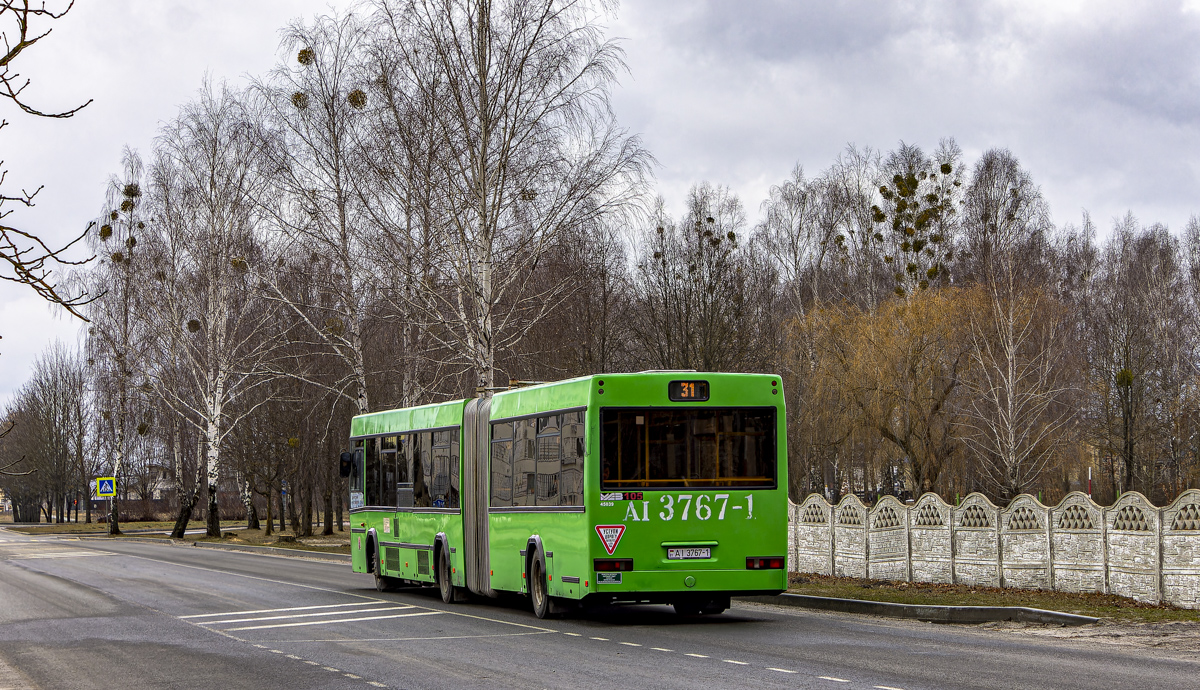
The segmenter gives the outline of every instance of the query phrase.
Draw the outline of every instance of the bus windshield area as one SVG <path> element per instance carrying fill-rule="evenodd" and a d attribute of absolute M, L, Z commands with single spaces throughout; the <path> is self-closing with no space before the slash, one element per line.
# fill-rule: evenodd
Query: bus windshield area
<path fill-rule="evenodd" d="M 602 434 L 600 446 L 602 489 L 665 489 L 707 487 L 774 488 L 776 481 L 776 408 L 677 408 L 627 409 L 605 408 L 600 411 Z"/>

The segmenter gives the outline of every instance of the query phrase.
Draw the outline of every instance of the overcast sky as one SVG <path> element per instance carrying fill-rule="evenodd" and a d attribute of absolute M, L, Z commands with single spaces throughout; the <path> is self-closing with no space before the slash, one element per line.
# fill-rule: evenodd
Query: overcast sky
<path fill-rule="evenodd" d="M 623 125 L 640 136 L 658 160 L 657 187 L 671 209 L 679 210 L 688 188 L 700 180 L 729 185 L 739 194 L 753 220 L 768 190 L 800 162 L 811 176 L 826 168 L 849 143 L 887 151 L 903 140 L 931 150 L 942 137 L 955 137 L 970 164 L 987 148 L 1006 147 L 1018 157 L 1040 185 L 1058 224 L 1078 222 L 1084 208 L 1103 229 L 1130 210 L 1145 224 L 1159 221 L 1178 231 L 1200 207 L 1200 1 L 1005 0 L 941 1 L 776 0 L 624 0 L 608 34 L 622 37 L 630 71 L 615 93 L 614 108 Z M 155 130 L 195 93 L 206 73 L 237 85 L 269 69 L 277 58 L 278 31 L 290 18 L 327 11 L 331 3 L 306 0 L 84 0 L 16 65 L 32 81 L 27 100 L 42 109 L 66 109 L 92 97 L 96 101 L 71 120 L 35 120 L 0 102 L 0 114 L 11 123 L 0 132 L 0 156 L 8 173 L 6 192 L 45 184 L 34 209 L 17 211 L 5 221 L 59 242 L 81 231 L 100 209 L 108 176 L 117 170 L 126 144 L 148 154 Z M 54 313 L 25 287 L 0 285 L 0 405 L 26 379 L 34 357 L 56 338 L 75 342 L 79 324 Z"/>

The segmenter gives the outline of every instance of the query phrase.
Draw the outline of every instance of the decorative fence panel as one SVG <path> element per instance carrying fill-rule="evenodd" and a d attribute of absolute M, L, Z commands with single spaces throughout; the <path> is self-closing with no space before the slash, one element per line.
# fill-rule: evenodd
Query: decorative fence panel
<path fill-rule="evenodd" d="M 1164 599 L 1182 607 L 1191 608 L 1200 608 L 1200 490 L 1189 490 L 1181 495 L 1163 511 L 1162 526 L 1162 595 Z"/>
<path fill-rule="evenodd" d="M 913 580 L 942 583 L 951 583 L 953 579 L 953 554 L 950 528 L 952 508 L 936 494 L 926 493 L 915 503 L 909 523 L 910 560 Z"/>
<path fill-rule="evenodd" d="M 1049 509 L 1031 496 L 1023 495 L 1015 499 L 1006 510 L 998 513 L 1000 519 L 1001 567 L 1003 586 L 1030 589 L 1051 589 L 1052 570 L 1050 550 Z"/>
<path fill-rule="evenodd" d="M 910 580 L 908 525 L 909 512 L 906 506 L 892 496 L 885 496 L 879 500 L 869 514 L 869 531 L 868 535 L 869 557 L 868 561 L 869 577 L 875 579 Z"/>
<path fill-rule="evenodd" d="M 1108 592 L 1149 602 L 1164 602 L 1200 610 L 1200 490 L 1188 490 L 1165 508 L 1157 508 L 1138 492 L 1125 493 L 1112 507 L 1102 508 L 1081 492 L 1070 493 L 1053 508 L 1042 504 L 1030 495 L 1017 496 L 1006 508 L 1000 509 L 980 494 L 971 494 L 954 508 L 934 494 L 924 494 L 912 505 L 904 505 L 893 497 L 883 497 L 870 510 L 854 495 L 833 506 L 817 493 L 790 507 L 789 565 L 794 571 L 882 579 L 1050 589 L 1077 592 Z"/>
<path fill-rule="evenodd" d="M 971 493 L 954 512 L 954 582 L 963 584 L 996 587 L 1001 587 L 998 528 L 998 508 L 981 494 Z"/>
<path fill-rule="evenodd" d="M 812 494 L 799 505 L 796 510 L 797 520 L 795 524 L 795 559 L 797 572 L 805 572 L 826 575 L 832 574 L 832 544 L 831 521 L 833 509 L 820 495 Z"/>
<path fill-rule="evenodd" d="M 835 511 L 836 521 L 834 528 L 834 555 L 833 566 L 835 575 L 845 577 L 867 577 L 867 564 L 870 552 L 867 536 L 867 508 L 856 496 L 848 495 L 840 502 Z"/>
<path fill-rule="evenodd" d="M 1103 509 L 1082 492 L 1071 492 L 1056 507 L 1050 510 L 1053 587 L 1061 591 L 1078 592 L 1107 592 L 1107 568 L 1105 547 Z"/>

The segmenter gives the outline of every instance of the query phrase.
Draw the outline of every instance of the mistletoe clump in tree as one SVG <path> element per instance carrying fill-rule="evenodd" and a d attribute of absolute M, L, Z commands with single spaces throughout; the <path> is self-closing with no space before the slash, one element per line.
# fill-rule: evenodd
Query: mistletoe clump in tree
<path fill-rule="evenodd" d="M 955 225 L 958 191 L 962 183 L 958 164 L 961 152 L 951 139 L 942 142 L 932 158 L 926 156 L 918 147 L 903 144 L 885 160 L 884 169 L 893 173 L 890 179 L 878 188 L 882 202 L 871 207 L 876 229 L 874 239 L 885 248 L 883 259 L 895 281 L 894 292 L 903 298 L 917 290 L 924 290 L 948 277 L 946 265 L 954 256 L 951 247 Z"/>

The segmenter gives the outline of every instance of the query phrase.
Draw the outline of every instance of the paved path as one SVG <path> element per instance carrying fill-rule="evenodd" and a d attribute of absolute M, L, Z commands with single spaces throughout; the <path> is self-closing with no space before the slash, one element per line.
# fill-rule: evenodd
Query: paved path
<path fill-rule="evenodd" d="M 273 688 L 650 687 L 654 688 L 739 687 L 872 688 L 879 690 L 933 688 L 1115 687 L 1194 688 L 1200 665 L 1193 655 L 1120 648 L 1075 640 L 1045 639 L 965 626 L 946 626 L 744 604 L 718 617 L 679 618 L 666 606 L 604 609 L 579 618 L 539 622 L 519 603 L 476 602 L 446 606 L 429 591 L 374 592 L 371 577 L 351 573 L 343 564 L 163 545 L 26 536 L 0 530 L 0 688 Z"/>

